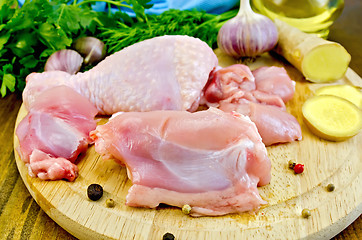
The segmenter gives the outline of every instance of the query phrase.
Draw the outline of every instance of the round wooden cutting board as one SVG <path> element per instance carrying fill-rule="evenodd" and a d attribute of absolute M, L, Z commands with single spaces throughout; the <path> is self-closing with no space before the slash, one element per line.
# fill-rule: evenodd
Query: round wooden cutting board
<path fill-rule="evenodd" d="M 311 133 L 303 122 L 301 111 L 302 104 L 321 85 L 307 83 L 298 71 L 291 66 L 267 54 L 248 64 L 252 69 L 266 65 L 284 66 L 292 79 L 296 81 L 296 93 L 293 99 L 287 103 L 287 110 L 297 118 L 302 128 L 303 140 L 296 142 L 272 146 L 267 148 L 272 165 L 272 180 L 270 184 L 259 188 L 260 196 L 269 203 L 255 213 L 231 214 L 219 217 L 204 217 L 194 218 L 183 214 L 179 208 L 161 206 L 156 209 L 135 208 L 125 206 L 125 198 L 132 183 L 127 177 L 126 169 L 111 160 L 102 160 L 92 146 L 79 160 L 79 176 L 74 182 L 60 181 L 43 181 L 29 176 L 25 165 L 15 150 L 16 162 L 22 178 L 28 190 L 43 210 L 56 222 L 75 237 L 82 239 L 161 239 L 165 233 L 170 232 L 178 239 L 303 239 L 329 239 L 344 229 L 362 213 L 362 194 L 361 190 L 362 172 L 362 132 L 345 142 L 331 142 L 320 139 Z M 87 187 L 94 182 L 103 186 L 105 193 L 99 201 L 90 201 L 86 193 Z M 362 79 L 349 68 L 345 77 L 337 82 L 351 84 L 361 87 Z M 289 159 L 305 165 L 304 173 L 297 175 L 287 167 Z M 220 61 L 220 66 L 227 66 L 235 63 L 234 60 L 216 51 Z M 304 208 L 310 209 L 312 215 L 307 219 L 302 217 L 301 213 Z M 16 126 L 27 113 L 23 106 L 18 115 Z M 114 208 L 105 207 L 107 198 L 112 198 L 116 204 Z M 332 182 L 336 187 L 334 192 L 328 192 L 325 187 Z M 14 136 L 14 148 L 19 147 L 18 138 Z"/>

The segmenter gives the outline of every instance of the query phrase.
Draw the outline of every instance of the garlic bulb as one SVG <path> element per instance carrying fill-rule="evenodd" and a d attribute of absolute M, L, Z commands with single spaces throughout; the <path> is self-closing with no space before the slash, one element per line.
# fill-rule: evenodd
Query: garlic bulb
<path fill-rule="evenodd" d="M 106 54 L 106 47 L 104 43 L 100 40 L 94 37 L 81 37 L 74 42 L 73 47 L 76 51 L 80 53 L 84 58 L 84 63 L 87 64 L 93 64 L 98 62 L 104 58 Z"/>
<path fill-rule="evenodd" d="M 270 50 L 274 48 L 278 40 L 278 32 L 276 27 L 272 20 L 267 17 L 252 11 L 249 0 L 240 0 L 240 8 L 237 16 L 227 21 L 220 29 L 217 37 L 218 47 L 227 54 L 236 58 L 245 57 L 254 57 Z"/>
<path fill-rule="evenodd" d="M 82 66 L 83 60 L 82 56 L 77 52 L 73 50 L 65 49 L 54 52 L 47 60 L 44 70 L 47 71 L 51 71 L 58 70 L 67 72 L 71 74 L 74 74 L 78 72 Z"/>

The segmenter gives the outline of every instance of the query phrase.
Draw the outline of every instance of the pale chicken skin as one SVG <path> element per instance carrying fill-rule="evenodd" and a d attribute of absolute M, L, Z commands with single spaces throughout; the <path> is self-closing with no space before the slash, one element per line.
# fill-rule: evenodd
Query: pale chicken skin
<path fill-rule="evenodd" d="M 109 56 L 89 71 L 72 75 L 59 71 L 52 71 L 40 73 L 31 73 L 26 80 L 27 84 L 23 93 L 24 105 L 29 106 L 39 93 L 48 87 L 59 85 L 67 85 L 88 99 L 97 107 L 99 113 L 110 115 L 119 111 L 142 111 L 165 110 L 181 110 L 196 111 L 202 91 L 208 80 L 210 72 L 218 65 L 218 60 L 212 49 L 204 42 L 196 38 L 185 36 L 162 36 L 137 43 Z"/>
<path fill-rule="evenodd" d="M 87 99 L 68 87 L 64 86 L 58 87 L 50 88 L 39 94 L 35 100 L 30 106 L 30 110 L 19 124 L 16 130 L 16 134 L 19 140 L 19 148 L 17 149 L 21 158 L 28 166 L 29 172 L 31 176 L 37 176 L 44 180 L 52 180 L 65 179 L 72 181 L 78 176 L 78 169 L 74 163 L 80 154 L 88 149 L 88 145 L 92 143 L 88 133 L 96 128 L 96 124 L 95 117 L 98 111 Z"/>
<path fill-rule="evenodd" d="M 126 166 L 128 175 L 133 184 L 127 195 L 126 202 L 128 206 L 155 208 L 161 203 L 181 207 L 185 204 L 192 206 L 191 215 L 196 216 L 213 216 L 231 213 L 257 210 L 261 204 L 266 204 L 258 194 L 257 185 L 261 186 L 269 183 L 271 176 L 270 172 L 271 166 L 265 147 L 261 140 L 254 123 L 247 117 L 236 113 L 226 113 L 213 107 L 208 110 L 191 113 L 184 111 L 128 112 L 112 117 L 108 123 L 99 126 L 90 133 L 95 142 L 95 150 L 105 158 L 113 158 Z"/>

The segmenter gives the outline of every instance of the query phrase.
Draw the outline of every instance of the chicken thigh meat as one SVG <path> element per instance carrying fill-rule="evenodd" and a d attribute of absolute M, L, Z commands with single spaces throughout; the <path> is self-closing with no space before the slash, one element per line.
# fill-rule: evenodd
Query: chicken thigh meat
<path fill-rule="evenodd" d="M 129 112 L 120 114 L 114 117 L 106 124 L 98 126 L 95 131 L 91 131 L 91 136 L 95 141 L 95 150 L 106 158 L 114 158 L 127 168 L 128 175 L 134 185 L 130 188 L 126 201 L 126 205 L 133 206 L 155 208 L 161 203 L 181 207 L 185 204 L 192 206 L 192 215 L 222 215 L 235 212 L 251 211 L 259 208 L 261 204 L 265 204 L 258 193 L 257 186 L 268 184 L 270 180 L 270 162 L 268 158 L 266 149 L 254 124 L 249 118 L 237 113 L 227 113 L 213 107 L 208 110 L 191 113 L 184 111 Z"/>

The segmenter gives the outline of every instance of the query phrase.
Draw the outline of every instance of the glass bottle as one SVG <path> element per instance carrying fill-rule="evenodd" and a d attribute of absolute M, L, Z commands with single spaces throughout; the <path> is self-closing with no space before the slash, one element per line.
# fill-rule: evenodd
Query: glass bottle
<path fill-rule="evenodd" d="M 335 20 L 335 19 L 339 17 L 342 12 L 344 5 L 344 0 L 251 0 L 251 4 L 254 11 L 267 16 L 272 19 L 277 18 L 284 21 L 293 26 L 298 28 L 303 31 L 309 33 L 315 33 L 326 39 L 329 33 L 329 28 Z"/>

